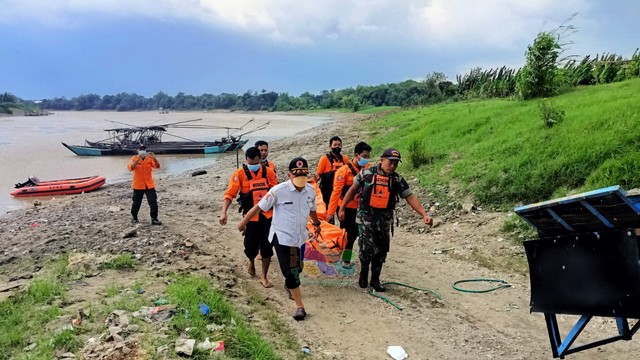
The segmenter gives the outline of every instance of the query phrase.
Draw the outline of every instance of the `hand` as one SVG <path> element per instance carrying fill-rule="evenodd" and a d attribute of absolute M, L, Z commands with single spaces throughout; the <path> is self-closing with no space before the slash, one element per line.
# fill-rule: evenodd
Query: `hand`
<path fill-rule="evenodd" d="M 320 225 L 315 225 L 314 223 L 314 230 L 316 238 L 316 239 L 320 236 L 321 232 L 321 230 Z"/>
<path fill-rule="evenodd" d="M 427 214 L 426 213 L 423 217 L 423 222 L 430 227 L 434 226 L 433 225 L 433 219 Z"/>
<path fill-rule="evenodd" d="M 345 212 L 344 207 L 341 207 L 338 214 L 338 218 L 340 221 L 344 221 L 345 217 Z"/>
<path fill-rule="evenodd" d="M 335 215 L 333 214 L 329 215 L 328 213 L 325 220 L 329 223 L 334 224 L 334 217 Z"/>
<path fill-rule="evenodd" d="M 244 232 L 246 228 L 246 223 L 245 223 L 242 221 L 238 223 L 237 228 L 240 232 Z"/>
<path fill-rule="evenodd" d="M 155 154 L 152 152 L 148 152 L 147 155 L 152 158 L 155 159 Z"/>
<path fill-rule="evenodd" d="M 227 215 L 228 214 L 224 213 L 219 216 L 219 223 L 222 225 L 226 225 L 227 221 Z"/>

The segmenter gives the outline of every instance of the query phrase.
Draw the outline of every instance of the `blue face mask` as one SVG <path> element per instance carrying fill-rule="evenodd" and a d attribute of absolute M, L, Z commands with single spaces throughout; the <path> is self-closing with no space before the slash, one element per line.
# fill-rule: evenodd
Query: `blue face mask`
<path fill-rule="evenodd" d="M 257 172 L 260 168 L 261 166 L 260 164 L 250 165 L 252 164 L 247 164 L 248 169 L 253 172 Z"/>
<path fill-rule="evenodd" d="M 361 158 L 358 161 L 358 165 L 360 166 L 364 166 L 368 164 L 369 163 L 369 159 Z"/>

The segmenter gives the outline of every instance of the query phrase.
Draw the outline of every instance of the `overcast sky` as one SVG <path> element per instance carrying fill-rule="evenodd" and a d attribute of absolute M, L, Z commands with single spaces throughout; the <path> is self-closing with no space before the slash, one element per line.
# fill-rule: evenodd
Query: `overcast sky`
<path fill-rule="evenodd" d="M 103 95 L 127 92 L 150 97 L 161 91 L 173 96 L 179 92 L 195 95 L 268 90 L 298 95 L 306 90 L 317 95 L 319 91 L 420 79 L 435 71 L 444 72 L 451 80 L 475 67 L 522 66 L 526 48 L 540 31 L 554 30 L 574 13 L 580 12 L 570 23 L 579 29 L 568 39 L 574 42 L 567 54 L 583 55 L 607 52 L 630 57 L 640 44 L 640 0 L 274 0 L 0 0 L 0 92 L 7 91 L 25 99 L 72 97 L 92 93 Z"/>

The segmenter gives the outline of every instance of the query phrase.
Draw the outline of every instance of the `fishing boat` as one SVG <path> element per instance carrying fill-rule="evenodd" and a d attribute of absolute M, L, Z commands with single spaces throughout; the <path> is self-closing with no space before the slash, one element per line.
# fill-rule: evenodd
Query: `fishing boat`
<path fill-rule="evenodd" d="M 242 134 L 233 135 L 255 119 L 253 118 L 239 128 L 190 124 L 186 124 L 203 120 L 195 119 L 161 125 L 145 126 L 138 126 L 112 121 L 111 122 L 128 126 L 108 129 L 109 137 L 103 140 L 95 141 L 85 140 L 85 145 L 70 145 L 63 142 L 64 146 L 78 156 L 102 156 L 125 155 L 135 155 L 140 145 L 145 145 L 148 151 L 157 154 L 211 154 L 222 153 L 242 148 L 249 141 L 241 137 L 250 133 L 264 129 L 268 126 L 268 122 Z M 167 128 L 208 129 L 223 129 L 227 131 L 227 136 L 211 141 L 196 141 L 172 134 L 167 132 Z M 163 135 L 169 135 L 180 139 L 182 141 L 162 141 Z"/>
<path fill-rule="evenodd" d="M 19 183 L 14 187 L 18 188 L 10 194 L 15 197 L 46 196 L 77 194 L 96 190 L 105 184 L 106 180 L 104 176 L 94 176 L 79 178 L 42 181 L 34 177 L 30 177 L 28 181 L 24 183 Z"/>

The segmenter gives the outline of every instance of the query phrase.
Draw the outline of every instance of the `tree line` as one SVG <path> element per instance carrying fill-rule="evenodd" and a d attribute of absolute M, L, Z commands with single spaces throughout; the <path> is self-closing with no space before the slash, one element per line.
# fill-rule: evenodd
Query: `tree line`
<path fill-rule="evenodd" d="M 217 95 L 205 93 L 199 96 L 189 95 L 181 92 L 174 96 L 159 92 L 150 98 L 133 93 L 121 93 L 114 95 L 85 94 L 69 99 L 62 97 L 42 100 L 39 105 L 44 110 L 101 110 L 124 111 L 151 110 L 212 110 L 279 111 L 329 109 L 348 109 L 356 111 L 369 107 L 391 106 L 410 107 L 477 98 L 515 98 L 524 99 L 553 96 L 564 89 L 581 85 L 593 85 L 610 83 L 640 77 L 640 53 L 637 48 L 630 59 L 614 54 L 587 56 L 579 60 L 574 57 L 559 58 L 566 49 L 562 35 L 555 31 L 539 33 L 532 44 L 527 47 L 525 64 L 520 70 L 506 67 L 491 69 L 475 68 L 451 81 L 443 73 L 434 72 L 421 81 L 409 80 L 403 82 L 324 91 L 316 95 L 306 92 L 298 96 L 264 90 L 259 92 L 250 90 L 241 95 L 226 93 Z M 14 95 L 5 92 L 5 97 Z"/>

